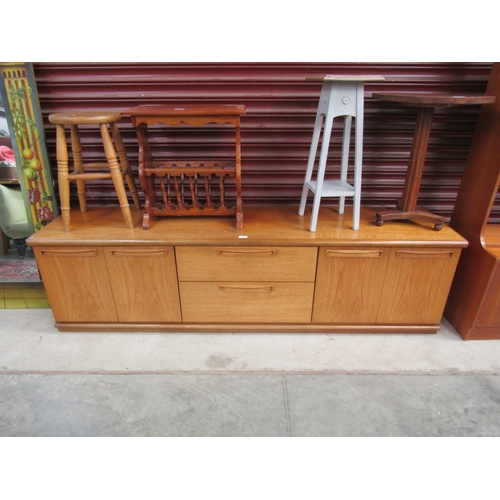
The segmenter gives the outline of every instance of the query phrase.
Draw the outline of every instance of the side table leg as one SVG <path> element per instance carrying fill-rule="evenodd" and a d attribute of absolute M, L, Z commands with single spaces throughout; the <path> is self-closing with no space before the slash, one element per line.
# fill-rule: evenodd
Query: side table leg
<path fill-rule="evenodd" d="M 409 220 L 435 223 L 434 230 L 440 230 L 444 222 L 444 218 L 434 214 L 425 209 L 417 208 L 417 204 L 431 129 L 432 121 L 434 113 L 434 108 L 423 107 L 418 109 L 418 113 L 408 168 L 404 185 L 402 197 L 396 208 L 380 212 L 376 214 L 376 221 L 377 225 L 382 226 L 384 221 L 393 220 Z"/>
<path fill-rule="evenodd" d="M 405 183 L 401 200 L 400 210 L 406 212 L 410 212 L 414 210 L 416 206 L 427 152 L 433 116 L 434 112 L 434 108 L 419 108 L 410 157 Z"/>
<path fill-rule="evenodd" d="M 236 129 L 236 208 L 237 212 L 236 217 L 236 229 L 243 229 L 243 219 L 242 198 L 241 191 L 242 187 L 241 174 L 241 137 L 240 122 L 239 117 L 235 123 Z"/>

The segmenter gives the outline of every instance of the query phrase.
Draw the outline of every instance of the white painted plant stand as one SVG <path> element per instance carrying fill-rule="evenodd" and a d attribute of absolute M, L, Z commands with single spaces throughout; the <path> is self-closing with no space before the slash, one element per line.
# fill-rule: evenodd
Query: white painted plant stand
<path fill-rule="evenodd" d="M 299 209 L 299 215 L 303 217 L 309 191 L 313 193 L 314 197 L 310 227 L 310 232 L 315 232 L 316 228 L 321 198 L 328 197 L 339 197 L 339 215 L 344 213 L 345 200 L 346 196 L 353 197 L 353 230 L 359 230 L 362 167 L 363 131 L 364 101 L 364 83 L 385 81 L 382 76 L 343 76 L 327 75 L 325 76 L 311 76 L 306 79 L 323 82 L 316 118 L 301 199 Z M 344 116 L 344 127 L 340 174 L 340 180 L 324 180 L 332 127 L 334 118 Z M 347 182 L 352 117 L 355 117 L 354 179 L 353 186 Z M 316 180 L 312 180 L 317 150 L 322 128 L 323 132 L 321 151 L 317 171 Z"/>

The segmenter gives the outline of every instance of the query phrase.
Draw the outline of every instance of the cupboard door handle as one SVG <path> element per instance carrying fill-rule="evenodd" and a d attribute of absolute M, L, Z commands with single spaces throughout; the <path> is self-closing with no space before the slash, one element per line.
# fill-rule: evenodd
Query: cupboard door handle
<path fill-rule="evenodd" d="M 218 249 L 217 254 L 222 257 L 235 257 L 239 256 L 239 257 L 243 256 L 256 257 L 274 257 L 276 254 L 276 250 L 267 250 L 245 249 L 230 249 L 232 250 L 224 249 Z"/>
<path fill-rule="evenodd" d="M 50 250 L 42 250 L 41 252 L 43 256 L 48 257 L 95 257 L 99 254 L 97 249 L 80 250 L 78 249 L 52 249 Z"/>
<path fill-rule="evenodd" d="M 377 258 L 383 256 L 383 250 L 345 250 L 338 249 L 334 250 L 326 250 L 325 253 L 326 257 L 350 257 L 371 258 Z"/>
<path fill-rule="evenodd" d="M 116 257 L 128 257 L 132 256 L 143 257 L 155 257 L 164 256 L 168 255 L 168 250 L 153 250 L 149 251 L 139 250 L 111 250 L 111 254 Z"/>
<path fill-rule="evenodd" d="M 437 259 L 441 258 L 445 259 L 446 258 L 450 258 L 454 255 L 454 251 L 435 251 L 429 250 L 431 251 L 405 250 L 398 250 L 396 253 L 397 257 L 408 258 L 433 258 Z"/>
<path fill-rule="evenodd" d="M 220 291 L 225 292 L 272 292 L 275 290 L 275 286 L 269 285 L 271 286 L 251 286 L 247 287 L 243 286 L 238 286 L 220 285 L 219 287 Z"/>

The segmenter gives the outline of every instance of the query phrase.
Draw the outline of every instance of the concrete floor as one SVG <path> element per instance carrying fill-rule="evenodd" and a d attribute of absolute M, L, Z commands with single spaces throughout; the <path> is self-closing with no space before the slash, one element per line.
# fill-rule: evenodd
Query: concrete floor
<path fill-rule="evenodd" d="M 51 309 L 0 309 L 0 436 L 389 436 L 500 436 L 500 341 L 463 341 L 445 319 L 436 335 L 263 334 L 59 333 L 55 326 Z"/>

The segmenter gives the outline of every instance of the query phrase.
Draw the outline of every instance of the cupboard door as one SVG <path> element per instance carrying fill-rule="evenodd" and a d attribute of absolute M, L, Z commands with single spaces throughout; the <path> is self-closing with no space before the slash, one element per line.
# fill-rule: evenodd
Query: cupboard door
<path fill-rule="evenodd" d="M 170 246 L 155 246 L 133 247 L 120 246 L 122 247 L 105 247 L 105 254 L 119 322 L 181 322 L 180 306 L 174 248 Z"/>
<path fill-rule="evenodd" d="M 319 254 L 313 317 L 313 323 L 341 323 L 358 324 L 375 323 L 378 311 L 390 249 L 368 248 L 320 248 Z"/>
<path fill-rule="evenodd" d="M 430 249 L 422 248 L 392 248 L 378 317 L 378 323 L 393 324 L 439 324 L 441 319 L 461 250 L 441 248 Z"/>
<path fill-rule="evenodd" d="M 56 322 L 117 322 L 117 316 L 103 252 L 101 247 L 35 247 L 34 252 Z"/>

